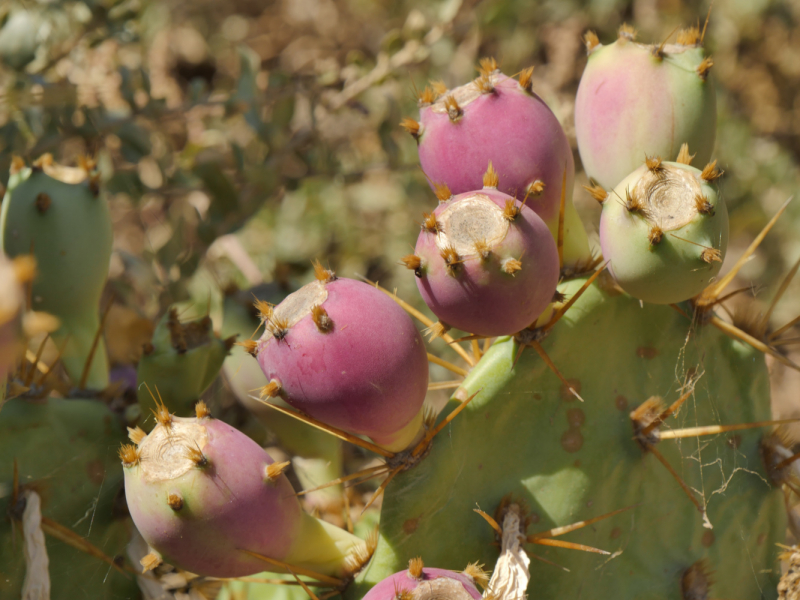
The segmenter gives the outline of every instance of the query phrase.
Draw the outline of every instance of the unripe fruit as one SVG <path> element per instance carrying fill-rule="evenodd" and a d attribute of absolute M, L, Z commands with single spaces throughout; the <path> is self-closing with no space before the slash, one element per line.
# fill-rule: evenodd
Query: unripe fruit
<path fill-rule="evenodd" d="M 718 274 L 727 249 L 728 233 L 728 219 L 726 206 L 710 183 L 720 175 L 712 163 L 703 171 L 681 163 L 662 162 L 658 159 L 649 159 L 647 163 L 626 177 L 604 201 L 600 226 L 600 239 L 604 257 L 609 260 L 609 269 L 620 286 L 631 295 L 646 302 L 669 304 L 686 300 L 700 293 Z"/>
<path fill-rule="evenodd" d="M 265 316 L 266 331 L 255 349 L 259 363 L 271 386 L 266 395 L 280 395 L 289 404 L 320 421 L 351 433 L 367 435 L 378 444 L 391 451 L 403 450 L 420 435 L 422 424 L 422 407 L 427 390 L 428 378 L 427 354 L 422 338 L 410 318 L 395 302 L 373 286 L 349 279 L 335 279 L 333 274 L 319 268 L 320 278 L 290 295 Z"/>
<path fill-rule="evenodd" d="M 479 191 L 462 194 L 440 205 L 433 213 L 432 228 L 424 224 L 414 252 L 420 263 L 416 269 L 418 287 L 423 299 L 442 324 L 483 336 L 511 335 L 531 325 L 553 299 L 559 274 L 558 258 L 556 246 L 542 219 L 530 208 L 492 187 L 486 187 Z"/>
<path fill-rule="evenodd" d="M 687 142 L 699 165 L 710 161 L 714 146 L 716 127 L 716 95 L 713 81 L 709 78 L 712 61 L 705 57 L 699 34 L 693 29 L 678 36 L 682 43 L 656 46 L 634 43 L 631 30 L 622 30 L 619 39 L 607 47 L 596 43 L 595 37 L 590 45 L 589 58 L 578 89 L 575 108 L 575 125 L 579 150 L 586 174 L 607 189 L 615 188 L 620 181 L 640 165 L 644 155 L 655 155 L 674 161 L 682 144 Z"/>

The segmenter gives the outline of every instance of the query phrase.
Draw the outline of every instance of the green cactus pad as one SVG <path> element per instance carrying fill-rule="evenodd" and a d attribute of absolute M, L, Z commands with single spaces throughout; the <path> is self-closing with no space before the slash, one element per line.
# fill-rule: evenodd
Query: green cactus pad
<path fill-rule="evenodd" d="M 11 175 L 0 215 L 0 246 L 11 257 L 33 253 L 37 262 L 38 275 L 33 284 L 31 309 L 52 314 L 60 320 L 62 326 L 51 335 L 57 345 L 64 348 L 61 359 L 73 384 L 79 384 L 100 327 L 99 302 L 107 276 L 112 247 L 112 226 L 107 201 L 98 195 L 95 180 L 86 178 L 86 171 L 49 165 L 32 168 L 24 167 Z M 97 344 L 85 384 L 89 389 L 104 389 L 108 384 L 108 362 L 102 336 Z"/>
<path fill-rule="evenodd" d="M 699 375 L 694 394 L 662 428 L 751 422 L 770 419 L 768 378 L 763 356 L 709 328 L 690 329 L 689 321 L 667 306 L 644 305 L 626 295 L 613 296 L 593 285 L 561 320 L 543 346 L 586 402 L 578 402 L 531 348 L 515 363 L 518 346 L 511 338 L 499 339 L 470 374 L 455 397 L 477 396 L 436 439 L 429 455 L 417 466 L 397 476 L 385 491 L 378 548 L 372 563 L 346 595 L 353 599 L 416 556 L 439 568 L 458 568 L 470 560 L 493 565 L 497 557 L 494 532 L 473 510 L 476 506 L 491 514 L 508 493 L 524 500 L 534 517 L 529 534 L 583 520 L 626 507 L 633 509 L 560 538 L 622 553 L 610 558 L 567 549 L 528 545 L 532 553 L 569 568 L 569 572 L 533 559 L 529 595 L 541 598 L 587 598 L 679 598 L 683 571 L 702 558 L 715 573 L 714 598 L 755 597 L 773 594 L 780 573 L 777 544 L 785 537 L 786 522 L 781 493 L 768 485 L 760 462 L 758 444 L 764 430 L 748 430 L 701 438 L 663 441 L 656 446 L 706 507 L 713 531 L 704 527 L 703 517 L 655 455 L 644 453 L 634 440 L 629 412 L 653 395 L 661 395 L 668 403 L 678 398 L 680 386 L 691 368 Z M 561 287 L 569 297 L 583 281 L 574 279 Z"/>
<path fill-rule="evenodd" d="M 124 502 L 120 507 L 122 474 L 116 454 L 120 443 L 125 439 L 124 429 L 113 414 L 101 402 L 81 399 L 50 399 L 34 401 L 18 398 L 7 401 L 0 417 L 0 491 L 0 512 L 7 516 L 11 511 L 14 458 L 18 465 L 20 486 L 28 486 L 42 497 L 42 516 L 53 520 L 89 541 L 111 558 L 124 554 L 130 527 L 125 519 Z M 47 535 L 47 547 L 51 585 L 51 600 L 71 600 L 86 596 L 87 589 L 93 599 L 132 598 L 138 594 L 134 576 L 123 575 L 108 564 Z M 26 572 L 20 524 L 4 517 L 0 522 L 0 563 L 3 575 L 0 579 L 0 598 L 19 598 Z"/>

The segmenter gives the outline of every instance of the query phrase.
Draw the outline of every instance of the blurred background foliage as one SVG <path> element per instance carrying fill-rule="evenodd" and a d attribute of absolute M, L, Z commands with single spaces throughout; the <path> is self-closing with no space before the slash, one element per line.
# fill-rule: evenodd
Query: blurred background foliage
<path fill-rule="evenodd" d="M 48 151 L 64 163 L 74 163 L 81 154 L 95 155 L 111 202 L 116 236 L 108 291 L 116 306 L 106 334 L 114 364 L 134 364 L 153 320 L 174 302 L 190 302 L 195 313 L 209 311 L 219 329 L 223 291 L 269 283 L 287 291 L 311 279 L 310 260 L 318 258 L 345 276 L 365 275 L 421 306 L 412 276 L 396 262 L 413 246 L 421 213 L 436 204 L 418 164 L 414 140 L 397 126 L 403 116 L 416 116 L 415 91 L 434 78 L 454 87 L 473 78 L 479 57 L 494 56 L 509 75 L 534 65 L 534 90 L 552 106 L 574 147 L 573 100 L 586 59 L 581 37 L 589 28 L 609 43 L 623 21 L 636 25 L 640 41 L 657 43 L 679 28 L 704 21 L 709 3 L 678 0 L 463 0 L 378 2 L 365 0 L 5 0 L 0 9 L 0 180 L 5 184 L 12 155 L 33 159 Z M 716 0 L 705 36 L 719 90 L 719 128 L 716 155 L 726 173 L 720 187 L 731 211 L 732 245 L 728 259 L 731 265 L 775 211 L 797 189 L 800 152 L 800 0 Z M 767 301 L 800 253 L 800 202 L 795 202 L 742 273 L 742 284 Z M 578 166 L 574 198 L 594 238 L 600 210 L 581 187 L 586 181 Z M 800 312 L 798 284 L 794 282 L 774 314 L 781 324 Z"/>

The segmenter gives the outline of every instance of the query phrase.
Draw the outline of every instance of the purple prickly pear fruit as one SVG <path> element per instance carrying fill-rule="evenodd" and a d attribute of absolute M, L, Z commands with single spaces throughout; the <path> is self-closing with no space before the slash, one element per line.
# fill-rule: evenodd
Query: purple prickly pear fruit
<path fill-rule="evenodd" d="M 289 404 L 320 421 L 351 433 L 369 436 L 375 443 L 393 452 L 403 450 L 422 434 L 422 408 L 428 385 L 427 353 L 422 338 L 408 315 L 390 298 L 374 287 L 362 282 L 341 278 L 317 265 L 317 279 L 290 295 L 273 309 L 261 309 L 266 331 L 254 350 L 263 371 L 270 383 L 262 392 L 268 396 L 280 395 Z"/>
<path fill-rule="evenodd" d="M 670 304 L 686 300 L 700 294 L 718 274 L 727 249 L 728 233 L 727 209 L 712 183 L 721 175 L 713 162 L 702 171 L 683 163 L 662 162 L 659 158 L 649 158 L 646 163 L 622 180 L 603 202 L 600 226 L 600 241 L 604 257 L 609 261 L 609 269 L 620 286 L 628 293 L 638 299 L 659 304 Z"/>
<path fill-rule="evenodd" d="M 119 453 L 124 467 L 126 498 L 134 522 L 148 544 L 168 562 L 193 573 L 218 577 L 239 577 L 263 571 L 268 565 L 247 551 L 327 574 L 340 576 L 346 573 L 348 553 L 363 546 L 363 542 L 350 534 L 318 520 L 302 511 L 291 485 L 282 472 L 288 463 L 276 464 L 263 449 L 245 435 L 228 425 L 209 416 L 205 403 L 197 404 L 197 418 L 175 418 L 162 406 L 157 415 L 158 424 L 148 436 L 141 432 L 134 438 L 138 445 L 124 445 Z"/>
<path fill-rule="evenodd" d="M 478 600 L 482 598 L 481 593 L 476 586 L 476 581 L 485 586 L 487 582 L 486 574 L 476 565 L 469 565 L 465 571 L 461 573 L 443 569 L 425 567 L 421 558 L 410 559 L 408 569 L 394 574 L 384 579 L 378 583 L 364 596 L 363 600 L 433 600 L 437 598 L 446 598 L 450 600 Z"/>
<path fill-rule="evenodd" d="M 490 165 L 484 189 L 459 195 L 439 205 L 432 215 L 426 215 L 413 255 L 405 257 L 402 261 L 417 274 L 417 286 L 424 300 L 443 325 L 484 336 L 510 335 L 530 326 L 552 301 L 560 273 L 556 246 L 542 219 L 526 205 L 496 189 L 496 176 Z"/>
<path fill-rule="evenodd" d="M 555 238 L 557 234 L 562 188 L 565 188 L 565 231 L 564 262 L 568 264 L 585 261 L 590 254 L 585 232 L 572 203 L 574 164 L 571 148 L 559 121 L 544 101 L 532 91 L 532 68 L 524 70 L 517 80 L 501 73 L 493 59 L 484 59 L 481 63 L 481 76 L 467 84 L 451 90 L 426 88 L 420 97 L 420 123 L 405 119 L 402 125 L 417 138 L 420 162 L 430 182 L 445 184 L 456 195 L 482 188 L 482 174 L 491 160 L 501 179 L 500 192 L 520 198 L 529 196 L 528 203 L 546 224 Z"/>
<path fill-rule="evenodd" d="M 644 156 L 660 156 L 672 161 L 678 154 L 681 145 L 686 142 L 700 164 L 709 162 L 714 147 L 716 123 L 716 99 L 714 84 L 709 78 L 712 60 L 704 55 L 700 32 L 695 28 L 680 32 L 677 44 L 645 45 L 634 42 L 635 32 L 625 25 L 613 45 L 602 46 L 591 32 L 586 38 L 589 58 L 578 89 L 575 108 L 575 126 L 580 155 L 587 174 L 606 189 L 612 189 L 625 177 L 640 165 Z"/>

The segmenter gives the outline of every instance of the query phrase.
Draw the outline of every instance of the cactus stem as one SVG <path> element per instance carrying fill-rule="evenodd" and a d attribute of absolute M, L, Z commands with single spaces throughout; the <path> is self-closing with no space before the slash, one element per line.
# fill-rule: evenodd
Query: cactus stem
<path fill-rule="evenodd" d="M 778 302 L 785 293 L 800 267 L 800 260 L 799 258 L 782 281 L 777 292 L 771 301 L 758 326 L 760 331 L 766 331 L 771 316 Z"/>
<path fill-rule="evenodd" d="M 469 372 L 461 368 L 435 356 L 428 352 L 428 361 L 443 367 L 458 375 L 466 377 Z"/>
<path fill-rule="evenodd" d="M 421 557 L 416 557 L 409 560 L 408 569 L 408 575 L 409 577 L 419 581 L 422 579 L 423 573 L 424 563 Z"/>
<path fill-rule="evenodd" d="M 608 197 L 608 192 L 600 185 L 595 183 L 595 184 L 588 186 L 582 186 L 596 201 L 602 205 Z"/>
<path fill-rule="evenodd" d="M 459 105 L 457 101 L 454 96 L 448 95 L 444 101 L 445 106 L 449 118 L 452 123 L 456 123 L 463 115 L 463 109 Z"/>
<path fill-rule="evenodd" d="M 490 75 L 496 71 L 499 68 L 496 59 L 493 57 L 485 57 L 481 59 L 480 58 L 478 70 L 481 75 Z"/>
<path fill-rule="evenodd" d="M 334 329 L 334 323 L 323 306 L 319 305 L 314 305 L 311 309 L 312 319 L 317 329 L 321 333 L 328 333 Z"/>
<path fill-rule="evenodd" d="M 545 538 L 557 537 L 585 527 L 620 514 L 634 508 L 634 506 L 628 506 L 587 520 L 579 521 L 575 523 L 551 529 L 543 532 L 532 534 L 527 537 L 528 543 L 535 543 L 535 540 Z"/>
<path fill-rule="evenodd" d="M 236 342 L 235 345 L 243 347 L 247 353 L 254 357 L 257 357 L 258 351 L 258 344 L 256 340 L 249 339 L 241 342 Z"/>
<path fill-rule="evenodd" d="M 711 573 L 706 559 L 701 559 L 693 564 L 685 570 L 681 578 L 681 597 L 685 600 L 710 598 L 710 589 L 713 582 L 711 578 Z"/>
<path fill-rule="evenodd" d="M 313 260 L 312 263 L 315 279 L 323 283 L 328 283 L 337 279 L 334 271 L 329 269 L 324 268 L 319 260 Z"/>
<path fill-rule="evenodd" d="M 566 187 L 567 175 L 567 168 L 565 164 L 564 172 L 562 176 L 562 183 L 559 208 L 559 215 L 557 231 L 557 248 L 559 264 L 559 272 L 564 268 L 564 240 L 565 234 L 564 230 L 565 226 Z"/>
<path fill-rule="evenodd" d="M 491 94 L 495 93 L 495 88 L 490 74 L 483 74 L 474 80 L 474 82 L 478 89 L 482 94 Z"/>
<path fill-rule="evenodd" d="M 693 492 L 674 469 L 667 460 L 654 446 L 648 447 L 648 451 L 654 455 L 675 479 L 689 499 L 696 507 L 698 511 L 705 515 L 705 509 Z"/>
<path fill-rule="evenodd" d="M 701 174 L 701 178 L 707 182 L 710 183 L 721 177 L 725 173 L 716 167 L 717 163 L 716 159 L 705 166 Z"/>
<path fill-rule="evenodd" d="M 433 382 L 429 384 L 427 389 L 430 391 L 437 390 L 450 389 L 454 389 L 460 387 L 463 382 L 463 378 L 459 380 L 455 380 L 439 382 Z"/>
<path fill-rule="evenodd" d="M 406 117 L 400 122 L 400 126 L 412 136 L 418 143 L 421 135 L 421 126 L 419 122 L 413 119 Z"/>
<path fill-rule="evenodd" d="M 661 431 L 657 433 L 660 440 L 685 438 L 719 434 L 734 431 L 744 430 L 799 422 L 800 418 L 794 418 L 792 419 L 774 420 L 740 424 L 702 426 L 673 430 Z"/>
<path fill-rule="evenodd" d="M 704 58 L 696 70 L 700 78 L 704 81 L 706 81 L 711 68 L 714 64 L 713 59 L 709 56 Z"/>
<path fill-rule="evenodd" d="M 211 418 L 211 413 L 206 403 L 202 399 L 196 403 L 195 408 L 195 414 L 197 419 Z"/>
<path fill-rule="evenodd" d="M 170 493 L 168 496 L 167 502 L 169 506 L 173 511 L 178 512 L 182 509 L 184 505 L 184 501 L 181 495 L 177 493 Z"/>
<path fill-rule="evenodd" d="M 313 488 L 297 492 L 295 496 L 300 496 L 317 491 L 356 479 L 364 479 L 357 482 L 359 484 L 370 479 L 387 473 L 389 470 L 385 463 L 377 466 L 368 468 L 333 480 Z"/>
<path fill-rule="evenodd" d="M 141 559 L 140 558 L 140 563 L 143 569 L 141 574 L 144 574 L 156 568 L 163 563 L 162 559 L 159 555 L 154 552 L 150 552 Z"/>
<path fill-rule="evenodd" d="M 483 176 L 483 184 L 484 188 L 488 188 L 497 189 L 499 182 L 499 177 L 497 172 L 494 168 L 491 160 L 490 160 L 486 171 Z"/>
<path fill-rule="evenodd" d="M 571 384 L 557 368 L 544 349 L 537 340 L 533 339 L 529 343 L 537 352 L 545 363 L 555 375 L 556 375 L 572 394 L 582 402 L 584 402 L 584 400 Z"/>
<path fill-rule="evenodd" d="M 452 411 L 436 426 L 428 431 L 424 437 L 413 449 L 411 453 L 411 457 L 419 457 L 428 447 L 437 434 L 443 430 L 449 423 L 453 421 L 460 412 L 464 410 L 480 391 L 479 390 L 460 402 L 462 403 Z"/>
<path fill-rule="evenodd" d="M 50 207 L 52 203 L 52 201 L 49 195 L 43 192 L 42 192 L 37 195 L 35 202 L 35 207 L 37 211 L 41 214 L 45 214 Z"/>
<path fill-rule="evenodd" d="M 297 565 L 293 565 L 246 549 L 239 549 L 243 552 L 253 557 L 272 565 L 277 566 L 287 571 L 308 577 L 316 581 L 332 586 L 339 587 L 345 583 L 340 579 L 325 575 Z"/>
<path fill-rule="evenodd" d="M 252 398 L 271 408 L 341 439 L 348 442 L 374 452 L 387 458 L 392 458 L 395 454 L 378 446 L 351 434 L 321 422 L 309 416 L 289 408 L 268 402 L 262 398 L 255 396 L 249 396 Z"/>
<path fill-rule="evenodd" d="M 595 31 L 589 30 L 584 34 L 583 39 L 586 48 L 587 54 L 591 54 L 594 49 L 600 44 L 599 39 Z"/>
<path fill-rule="evenodd" d="M 447 185 L 443 183 L 433 183 L 435 194 L 440 203 L 450 200 L 453 196 L 451 191 Z"/>
<path fill-rule="evenodd" d="M 108 303 L 102 315 L 98 329 L 95 335 L 84 365 L 84 369 L 78 386 L 81 390 L 85 389 L 86 383 L 89 376 L 91 366 L 99 343 L 103 332 L 108 315 L 113 304 L 113 297 Z"/>
<path fill-rule="evenodd" d="M 515 273 L 522 269 L 522 265 L 521 260 L 510 257 L 502 261 L 501 266 L 501 270 L 508 275 L 515 276 Z"/>
<path fill-rule="evenodd" d="M 382 482 L 362 509 L 360 514 L 363 515 L 366 510 L 382 495 L 388 485 L 394 477 L 404 469 L 402 464 L 401 466 L 397 467 L 389 473 L 386 479 Z"/>
<path fill-rule="evenodd" d="M 611 553 L 607 551 L 593 547 L 581 544 L 548 538 L 544 538 L 540 539 L 536 539 L 530 543 L 541 545 L 564 548 L 583 551 L 592 553 L 596 553 L 604 555 L 610 555 Z"/>
<path fill-rule="evenodd" d="M 450 326 L 445 323 L 439 321 L 426 328 L 422 333 L 429 336 L 429 343 L 447 333 L 451 328 Z"/>
<path fill-rule="evenodd" d="M 680 150 L 675 162 L 682 164 L 690 165 L 695 155 L 693 154 L 689 155 L 689 147 L 687 143 L 682 143 Z"/>
<path fill-rule="evenodd" d="M 268 483 L 275 482 L 285 471 L 291 464 L 291 460 L 278 463 L 272 463 L 266 466 L 265 471 L 265 478 Z"/>
<path fill-rule="evenodd" d="M 362 277 L 362 280 L 378 289 L 391 298 L 409 314 L 428 328 L 433 324 L 432 320 L 400 298 L 394 293 L 390 292 L 376 283 Z M 441 337 L 470 367 L 475 366 L 475 362 L 463 348 L 457 344 L 451 336 L 446 334 Z"/>
<path fill-rule="evenodd" d="M 441 231 L 441 225 L 433 212 L 429 213 L 423 213 L 423 221 L 421 225 L 421 228 L 428 233 L 436 235 Z"/>
<path fill-rule="evenodd" d="M 534 71 L 534 67 L 532 66 L 522 70 L 519 75 L 519 84 L 522 89 L 529 94 L 532 94 L 532 76 Z"/>
<path fill-rule="evenodd" d="M 128 437 L 132 442 L 138 446 L 144 439 L 147 435 L 145 431 L 137 426 L 134 428 L 127 427 Z"/>

